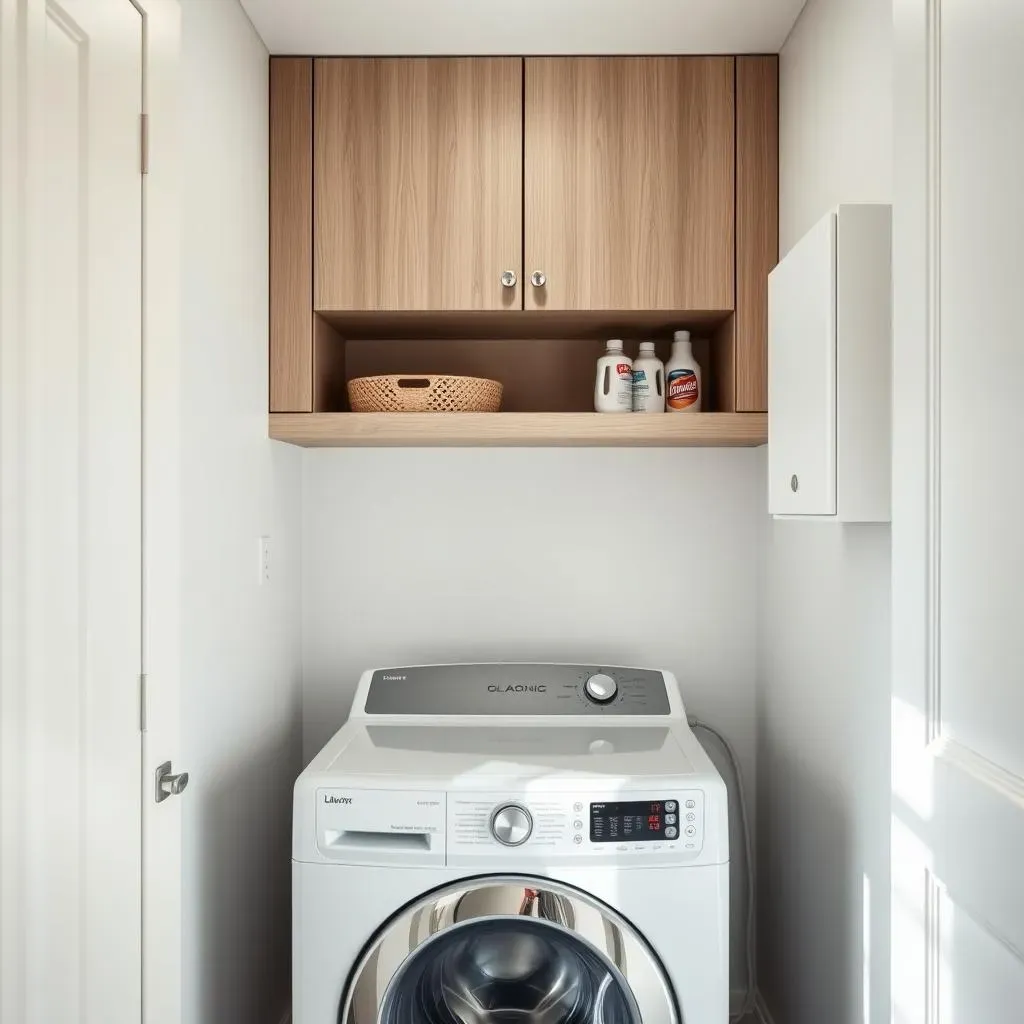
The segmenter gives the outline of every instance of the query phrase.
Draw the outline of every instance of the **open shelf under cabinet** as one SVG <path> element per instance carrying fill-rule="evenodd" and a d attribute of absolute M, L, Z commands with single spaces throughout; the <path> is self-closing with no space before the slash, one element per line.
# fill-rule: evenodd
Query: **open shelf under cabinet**
<path fill-rule="evenodd" d="M 270 416 L 270 438 L 306 447 L 390 446 L 394 447 L 469 446 L 492 447 L 622 446 L 645 447 L 753 447 L 767 443 L 767 415 L 759 413 L 631 414 L 568 413 L 277 413 Z"/>

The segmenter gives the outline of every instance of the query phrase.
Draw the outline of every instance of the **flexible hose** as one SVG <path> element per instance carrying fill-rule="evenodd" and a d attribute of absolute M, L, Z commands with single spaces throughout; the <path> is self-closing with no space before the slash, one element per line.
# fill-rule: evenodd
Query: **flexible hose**
<path fill-rule="evenodd" d="M 755 909 L 755 889 L 752 845 L 742 773 L 738 759 L 732 746 L 722 733 L 715 728 L 691 716 L 688 720 L 691 729 L 697 731 L 701 730 L 715 737 L 724 749 L 736 779 L 747 871 L 747 891 L 746 936 L 745 950 L 747 965 L 747 992 L 738 1014 L 730 1018 L 733 1024 L 754 1011 L 756 1000 L 755 969 L 755 929 L 754 925 Z"/>

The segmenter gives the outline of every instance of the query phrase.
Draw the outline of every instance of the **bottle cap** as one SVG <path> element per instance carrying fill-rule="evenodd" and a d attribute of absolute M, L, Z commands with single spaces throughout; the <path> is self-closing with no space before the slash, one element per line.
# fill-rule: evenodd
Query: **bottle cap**
<path fill-rule="evenodd" d="M 677 342 L 689 342 L 691 338 L 690 332 L 685 330 L 681 330 L 674 333 L 674 340 Z"/>
<path fill-rule="evenodd" d="M 651 341 L 645 341 L 640 343 L 639 351 L 643 354 L 653 354 L 655 351 L 655 343 Z"/>
<path fill-rule="evenodd" d="M 607 351 L 612 352 L 621 352 L 623 349 L 623 341 L 620 339 L 609 339 L 607 342 Z"/>

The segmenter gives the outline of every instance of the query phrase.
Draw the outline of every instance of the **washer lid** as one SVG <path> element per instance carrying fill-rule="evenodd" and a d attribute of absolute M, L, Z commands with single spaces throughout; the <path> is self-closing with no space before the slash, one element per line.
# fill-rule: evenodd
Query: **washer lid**
<path fill-rule="evenodd" d="M 679 1024 L 676 1002 L 659 960 L 641 936 L 619 914 L 578 890 L 530 877 L 494 877 L 461 882 L 431 893 L 392 918 L 367 947 L 348 980 L 339 1021 L 346 1024 L 592 1024 Z"/>
<path fill-rule="evenodd" d="M 524 778 L 562 776 L 584 773 L 589 777 L 668 779 L 691 774 L 696 770 L 670 729 L 662 726 L 592 726 L 528 728 L 507 726 L 463 726 L 371 725 L 351 724 L 348 743 L 322 770 L 350 776 L 401 776 L 450 780 L 483 776 Z"/>

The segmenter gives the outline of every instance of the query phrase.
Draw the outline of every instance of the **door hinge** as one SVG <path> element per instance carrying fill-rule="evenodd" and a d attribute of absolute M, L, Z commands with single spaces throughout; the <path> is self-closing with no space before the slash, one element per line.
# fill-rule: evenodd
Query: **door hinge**
<path fill-rule="evenodd" d="M 140 726 L 140 732 L 147 732 L 148 702 L 148 695 L 147 678 L 146 674 L 140 674 L 139 679 Z"/>
<path fill-rule="evenodd" d="M 143 175 L 148 174 L 149 168 L 149 126 L 148 114 L 142 113 L 140 116 L 140 158 L 141 172 Z"/>

